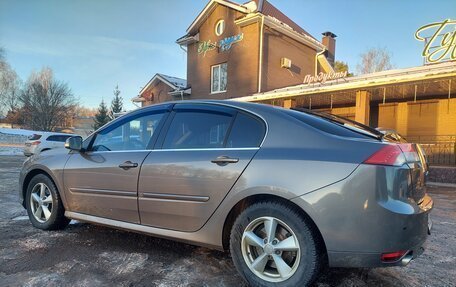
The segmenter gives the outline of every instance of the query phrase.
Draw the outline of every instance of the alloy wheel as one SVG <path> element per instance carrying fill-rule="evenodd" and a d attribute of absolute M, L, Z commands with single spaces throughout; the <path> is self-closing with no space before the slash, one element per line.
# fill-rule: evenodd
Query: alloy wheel
<path fill-rule="evenodd" d="M 294 274 L 299 266 L 301 251 L 297 237 L 291 228 L 281 220 L 273 217 L 261 217 L 252 221 L 246 228 L 243 233 L 241 244 L 241 249 L 244 260 L 251 271 L 260 278 L 269 282 L 281 282 L 286 280 Z"/>
<path fill-rule="evenodd" d="M 53 208 L 53 199 L 52 194 L 49 188 L 46 184 L 42 183 L 37 183 L 33 188 L 31 192 L 30 201 L 30 205 L 31 211 L 34 217 L 38 222 L 43 223 L 47 221 L 51 216 Z"/>

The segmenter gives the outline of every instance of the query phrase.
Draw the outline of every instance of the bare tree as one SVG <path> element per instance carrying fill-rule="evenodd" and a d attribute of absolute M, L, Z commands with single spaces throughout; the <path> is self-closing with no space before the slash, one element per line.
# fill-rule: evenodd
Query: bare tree
<path fill-rule="evenodd" d="M 27 81 L 19 99 L 23 107 L 24 124 L 30 128 L 35 130 L 52 131 L 57 127 L 63 125 L 68 117 L 71 117 L 76 106 L 75 99 L 71 91 L 66 83 L 54 79 L 52 70 L 49 68 L 43 68 L 39 73 L 32 73 Z"/>
<path fill-rule="evenodd" d="M 1 64 L 1 63 L 5 61 L 5 51 L 3 47 L 0 47 L 0 66 Z"/>
<path fill-rule="evenodd" d="M 20 79 L 16 73 L 11 67 L 6 60 L 4 55 L 4 51 L 0 46 L 0 113 L 4 114 L 15 113 L 19 107 L 19 102 L 18 98 L 20 93 L 21 85 Z"/>
<path fill-rule="evenodd" d="M 79 105 L 78 105 L 75 110 L 75 115 L 79 117 L 94 117 L 97 112 L 97 109 L 95 108 L 90 108 Z"/>
<path fill-rule="evenodd" d="M 388 70 L 393 68 L 391 61 L 391 53 L 385 48 L 371 48 L 361 55 L 360 63 L 357 66 L 357 70 L 358 74 L 365 74 Z"/>
<path fill-rule="evenodd" d="M 0 72 L 0 87 L 1 103 L 4 111 L 8 112 L 12 111 L 12 112 L 16 111 L 19 107 L 20 102 L 19 101 L 19 97 L 21 89 L 21 81 L 13 69 L 9 69 L 4 71 Z"/>
<path fill-rule="evenodd" d="M 0 70 L 2 69 L 3 65 L 3 64 L 5 61 L 5 52 L 3 48 L 1 46 L 0 49 Z"/>

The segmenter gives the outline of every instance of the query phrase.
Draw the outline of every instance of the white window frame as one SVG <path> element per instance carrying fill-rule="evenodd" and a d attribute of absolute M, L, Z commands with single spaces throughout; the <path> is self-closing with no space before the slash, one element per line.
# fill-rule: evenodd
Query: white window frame
<path fill-rule="evenodd" d="M 226 92 L 226 85 L 224 90 L 220 90 L 221 82 L 221 66 L 224 64 L 228 65 L 227 64 L 226 62 L 211 66 L 211 80 L 210 84 L 211 88 L 211 94 L 214 94 Z M 214 69 L 217 68 L 219 69 L 218 78 L 218 88 L 217 90 L 213 90 Z M 228 83 L 228 78 L 227 81 Z"/>
<path fill-rule="evenodd" d="M 225 29 L 225 21 L 222 19 L 218 21 L 217 22 L 214 29 L 216 31 L 214 31 L 217 36 L 221 36 L 224 33 Z M 221 29 L 220 33 L 218 32 L 218 28 L 221 27 Z"/>

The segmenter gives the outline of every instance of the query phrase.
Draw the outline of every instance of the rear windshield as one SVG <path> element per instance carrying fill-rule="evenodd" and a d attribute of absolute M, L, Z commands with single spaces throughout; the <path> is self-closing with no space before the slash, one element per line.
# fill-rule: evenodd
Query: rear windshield
<path fill-rule="evenodd" d="M 34 134 L 28 137 L 29 140 L 37 140 L 41 138 L 43 136 L 38 134 Z"/>
<path fill-rule="evenodd" d="M 64 142 L 70 137 L 72 137 L 72 135 L 52 135 L 47 138 L 48 141 L 63 142 Z"/>
<path fill-rule="evenodd" d="M 384 132 L 384 139 L 386 139 L 390 141 L 403 143 L 407 143 L 408 141 L 404 137 L 397 133 L 393 132 Z"/>
<path fill-rule="evenodd" d="M 312 111 L 305 109 L 292 109 L 290 110 L 284 110 L 287 114 L 311 126 L 324 132 L 339 136 L 357 138 L 374 138 L 379 140 L 382 138 L 383 134 L 374 129 L 351 120 L 341 117 L 321 112 Z"/>

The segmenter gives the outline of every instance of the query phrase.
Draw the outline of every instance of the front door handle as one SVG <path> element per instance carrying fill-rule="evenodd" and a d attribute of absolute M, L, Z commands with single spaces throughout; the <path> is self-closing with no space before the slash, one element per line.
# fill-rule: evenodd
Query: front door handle
<path fill-rule="evenodd" d="M 219 165 L 225 165 L 231 163 L 236 163 L 240 160 L 237 158 L 231 158 L 227 156 L 220 156 L 215 159 L 211 160 L 212 163 L 215 163 Z"/>
<path fill-rule="evenodd" d="M 138 163 L 134 163 L 130 161 L 127 161 L 119 165 L 119 167 L 125 170 L 127 170 L 131 168 L 135 168 L 138 167 Z"/>

